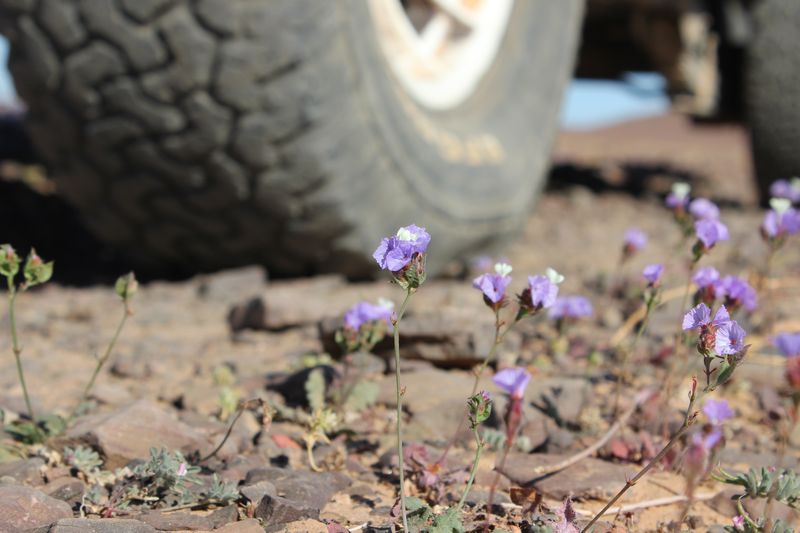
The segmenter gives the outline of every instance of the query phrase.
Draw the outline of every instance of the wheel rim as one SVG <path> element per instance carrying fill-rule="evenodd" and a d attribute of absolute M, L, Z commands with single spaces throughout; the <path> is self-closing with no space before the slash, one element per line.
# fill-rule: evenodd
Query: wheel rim
<path fill-rule="evenodd" d="M 408 94 L 418 103 L 432 110 L 447 110 L 458 106 L 470 96 L 493 64 L 507 28 L 515 0 L 369 0 L 369 5 L 379 43 L 393 74 Z"/>

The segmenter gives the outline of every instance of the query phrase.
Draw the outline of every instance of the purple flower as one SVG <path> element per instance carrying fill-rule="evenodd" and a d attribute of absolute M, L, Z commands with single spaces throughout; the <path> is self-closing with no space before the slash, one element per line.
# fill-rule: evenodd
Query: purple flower
<path fill-rule="evenodd" d="M 740 515 L 736 515 L 738 516 L 733 517 L 732 521 L 734 529 L 740 530 L 739 529 L 743 530 L 744 528 L 745 520 L 744 516 Z"/>
<path fill-rule="evenodd" d="M 708 418 L 711 424 L 715 426 L 719 426 L 726 420 L 733 417 L 734 413 L 727 401 L 710 399 L 705 402 L 703 409 L 703 412 Z"/>
<path fill-rule="evenodd" d="M 720 273 L 714 268 L 709 266 L 698 268 L 693 276 L 692 280 L 701 289 L 713 285 L 720 277 Z"/>
<path fill-rule="evenodd" d="M 542 275 L 528 276 L 530 299 L 530 303 L 532 307 L 537 309 L 542 308 L 548 308 L 552 307 L 556 300 L 558 293 L 558 285 L 550 280 L 547 276 Z"/>
<path fill-rule="evenodd" d="M 550 318 L 555 319 L 587 317 L 593 315 L 593 308 L 591 302 L 586 298 L 582 296 L 566 296 L 557 298 L 550 309 L 549 314 Z"/>
<path fill-rule="evenodd" d="M 768 239 L 774 239 L 789 235 L 793 235 L 800 232 L 800 212 L 792 207 L 790 201 L 784 198 L 772 198 L 770 201 L 771 209 L 766 213 L 761 226 L 762 235 Z"/>
<path fill-rule="evenodd" d="M 707 199 L 703 198 L 698 198 L 689 203 L 689 212 L 697 219 L 709 219 L 718 220 L 720 213 L 719 209 L 714 203 Z"/>
<path fill-rule="evenodd" d="M 714 349 L 720 355 L 732 355 L 740 353 L 745 349 L 744 340 L 746 333 L 744 329 L 736 322 L 732 320 L 721 325 L 716 329 L 715 336 L 715 344 Z"/>
<path fill-rule="evenodd" d="M 770 196 L 778 198 L 785 198 L 794 203 L 800 202 L 800 178 L 796 177 L 789 180 L 778 180 L 772 183 L 770 190 Z"/>
<path fill-rule="evenodd" d="M 381 300 L 378 305 L 365 301 L 359 302 L 352 306 L 344 315 L 344 321 L 345 327 L 357 332 L 366 323 L 383 320 L 390 326 L 394 306 L 392 302 L 385 300 Z"/>
<path fill-rule="evenodd" d="M 692 444 L 700 449 L 707 454 L 709 452 L 719 443 L 722 437 L 722 432 L 718 429 L 714 429 L 706 435 L 699 432 L 692 435 Z"/>
<path fill-rule="evenodd" d="M 758 299 L 756 290 L 745 280 L 736 276 L 729 275 L 723 278 L 714 284 L 715 294 L 716 298 L 724 298 L 726 306 L 731 308 L 735 308 L 741 305 L 749 311 L 756 310 Z"/>
<path fill-rule="evenodd" d="M 525 390 L 532 376 L 523 368 L 517 367 L 503 369 L 496 373 L 492 379 L 495 384 L 504 391 L 513 397 L 522 398 Z"/>
<path fill-rule="evenodd" d="M 725 306 L 722 304 L 715 314 L 713 321 L 711 319 L 711 311 L 705 303 L 700 303 L 685 314 L 682 325 L 684 331 L 710 325 L 716 327 L 721 326 L 731 321 L 729 314 Z"/>
<path fill-rule="evenodd" d="M 785 357 L 791 357 L 800 356 L 800 332 L 796 332 L 794 333 L 781 333 L 771 338 L 772 343 L 776 346 Z"/>
<path fill-rule="evenodd" d="M 486 300 L 492 304 L 499 304 L 505 297 L 505 292 L 512 279 L 508 274 L 512 271 L 512 267 L 505 263 L 497 263 L 495 266 L 495 272 L 483 274 L 477 277 L 473 281 L 473 287 L 482 291 Z"/>
<path fill-rule="evenodd" d="M 687 183 L 679 182 L 673 184 L 671 192 L 667 195 L 665 203 L 669 208 L 674 210 L 679 209 L 684 210 L 689 202 L 689 195 L 691 188 Z"/>
<path fill-rule="evenodd" d="M 372 255 L 381 268 L 394 272 L 399 272 L 410 263 L 415 254 L 425 254 L 431 238 L 425 229 L 412 224 L 408 226 L 400 228 L 395 236 L 384 238 L 379 246 Z"/>
<path fill-rule="evenodd" d="M 178 467 L 176 474 L 178 477 L 182 477 L 186 475 L 188 470 L 187 465 L 185 462 L 181 462 Z"/>
<path fill-rule="evenodd" d="M 652 264 L 645 267 L 642 272 L 643 276 L 648 282 L 650 286 L 654 286 L 658 284 L 664 269 L 663 265 L 659 264 Z"/>
<path fill-rule="evenodd" d="M 630 228 L 625 232 L 624 241 L 624 247 L 627 252 L 630 253 L 640 250 L 646 246 L 648 240 L 646 234 L 638 228 Z"/>
<path fill-rule="evenodd" d="M 717 220 L 711 219 L 702 219 L 695 222 L 694 226 L 697 237 L 707 250 L 713 247 L 718 242 L 730 239 L 727 227 L 722 223 Z"/>

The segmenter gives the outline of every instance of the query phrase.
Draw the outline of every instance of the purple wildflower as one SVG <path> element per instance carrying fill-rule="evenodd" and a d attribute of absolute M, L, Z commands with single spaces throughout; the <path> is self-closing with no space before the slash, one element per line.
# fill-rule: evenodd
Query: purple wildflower
<path fill-rule="evenodd" d="M 701 289 L 713 285 L 720 277 L 720 273 L 714 268 L 709 266 L 698 268 L 693 276 L 692 280 Z"/>
<path fill-rule="evenodd" d="M 740 353 L 745 349 L 744 340 L 746 333 L 744 329 L 736 322 L 732 320 L 718 327 L 715 333 L 715 342 L 714 349 L 720 355 L 732 355 Z"/>
<path fill-rule="evenodd" d="M 781 333 L 772 337 L 771 341 L 780 351 L 785 357 L 793 357 L 800 356 L 800 332 L 796 332 L 794 333 Z"/>
<path fill-rule="evenodd" d="M 689 211 L 697 220 L 706 219 L 718 220 L 720 215 L 719 208 L 711 201 L 705 198 L 698 198 L 689 203 Z"/>
<path fill-rule="evenodd" d="M 719 426 L 726 420 L 733 417 L 734 413 L 727 401 L 710 399 L 705 402 L 703 409 L 703 412 L 708 418 L 711 424 L 715 426 Z"/>
<path fill-rule="evenodd" d="M 593 308 L 591 303 L 586 297 L 580 296 L 567 296 L 557 298 L 550 309 L 549 314 L 550 318 L 555 319 L 572 318 L 587 317 L 593 315 Z"/>
<path fill-rule="evenodd" d="M 732 518 L 733 528 L 737 530 L 744 530 L 745 520 L 744 516 L 740 515 L 738 515 Z"/>
<path fill-rule="evenodd" d="M 763 221 L 761 227 L 762 234 L 766 240 L 777 239 L 800 232 L 800 212 L 792 207 L 790 201 L 784 198 L 771 198 L 770 203 L 771 209 L 766 213 Z"/>
<path fill-rule="evenodd" d="M 528 276 L 528 289 L 530 296 L 530 304 L 534 309 L 547 308 L 552 307 L 556 300 L 558 293 L 558 285 L 552 282 L 547 276 L 542 275 Z"/>
<path fill-rule="evenodd" d="M 722 433 L 719 429 L 715 429 L 706 435 L 703 435 L 699 433 L 695 433 L 692 439 L 692 443 L 701 446 L 705 452 L 709 452 L 719 443 L 722 438 Z"/>
<path fill-rule="evenodd" d="M 711 325 L 711 326 L 718 327 L 731 321 L 729 314 L 723 304 L 716 312 L 713 320 L 711 320 L 711 311 L 705 303 L 700 303 L 685 314 L 682 325 L 683 330 L 689 330 Z"/>
<path fill-rule="evenodd" d="M 711 249 L 718 241 L 724 241 L 729 239 L 729 233 L 727 227 L 722 223 L 717 220 L 711 219 L 702 219 L 695 222 L 694 227 L 698 239 L 703 245 L 705 250 Z"/>
<path fill-rule="evenodd" d="M 188 470 L 187 465 L 185 462 L 181 462 L 178 467 L 176 474 L 178 477 L 182 477 L 186 475 Z"/>
<path fill-rule="evenodd" d="M 431 238 L 425 229 L 412 224 L 398 230 L 395 236 L 384 238 L 372 256 L 381 268 L 394 272 L 398 272 L 404 269 L 411 261 L 415 254 L 425 254 Z"/>
<path fill-rule="evenodd" d="M 352 306 L 344 315 L 344 321 L 345 327 L 357 332 L 364 324 L 375 321 L 385 321 L 387 325 L 391 325 L 391 320 L 394 304 L 387 300 L 380 300 L 378 305 L 365 301 L 359 302 Z"/>
<path fill-rule="evenodd" d="M 641 230 L 637 228 L 630 228 L 625 232 L 624 239 L 624 250 L 628 253 L 633 253 L 645 247 L 648 241 L 647 235 Z"/>
<path fill-rule="evenodd" d="M 649 285 L 655 287 L 659 282 L 664 268 L 662 264 L 652 264 L 645 267 L 642 273 L 644 278 L 648 281 Z"/>
<path fill-rule="evenodd" d="M 495 384 L 504 391 L 513 397 L 518 398 L 522 398 L 525 390 L 532 376 L 523 368 L 517 367 L 503 369 L 496 373 L 492 379 Z"/>
<path fill-rule="evenodd" d="M 512 270 L 511 266 L 505 263 L 497 263 L 495 266 L 495 272 L 482 274 L 473 280 L 473 287 L 482 291 L 487 304 L 494 307 L 505 299 L 505 292 L 512 279 L 509 275 Z"/>
<path fill-rule="evenodd" d="M 778 180 L 772 183 L 770 190 L 770 196 L 778 198 L 785 198 L 789 200 L 793 203 L 797 203 L 800 202 L 800 178 L 796 177 L 789 180 Z"/>
<path fill-rule="evenodd" d="M 689 202 L 689 195 L 691 188 L 687 183 L 678 182 L 673 184 L 671 191 L 667 196 L 665 202 L 668 207 L 673 210 L 685 210 Z"/>
<path fill-rule="evenodd" d="M 723 278 L 714 284 L 715 297 L 725 299 L 725 305 L 729 308 L 735 309 L 741 306 L 751 312 L 757 308 L 758 299 L 756 290 L 745 280 L 737 276 L 728 275 Z"/>

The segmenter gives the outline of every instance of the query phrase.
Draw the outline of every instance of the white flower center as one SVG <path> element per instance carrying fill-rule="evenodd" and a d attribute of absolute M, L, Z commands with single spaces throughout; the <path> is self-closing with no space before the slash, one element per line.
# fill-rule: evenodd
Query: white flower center
<path fill-rule="evenodd" d="M 691 186 L 687 183 L 683 182 L 677 182 L 672 185 L 672 193 L 677 197 L 681 199 L 686 198 L 689 194 L 691 190 Z"/>
<path fill-rule="evenodd" d="M 781 217 L 791 206 L 791 200 L 784 198 L 771 198 L 769 203 L 771 208 Z"/>
<path fill-rule="evenodd" d="M 396 235 L 401 241 L 412 242 L 416 241 L 416 236 L 408 229 L 403 227 L 398 230 Z"/>
<path fill-rule="evenodd" d="M 501 262 L 499 262 L 494 265 L 494 269 L 496 273 L 504 277 L 509 275 L 513 270 L 511 265 Z"/>
<path fill-rule="evenodd" d="M 548 267 L 545 272 L 546 277 L 554 284 L 558 285 L 564 281 L 566 278 L 554 269 L 550 267 Z"/>
<path fill-rule="evenodd" d="M 378 299 L 378 305 L 383 308 L 388 309 L 394 309 L 395 305 L 393 301 L 381 297 L 381 298 Z"/>

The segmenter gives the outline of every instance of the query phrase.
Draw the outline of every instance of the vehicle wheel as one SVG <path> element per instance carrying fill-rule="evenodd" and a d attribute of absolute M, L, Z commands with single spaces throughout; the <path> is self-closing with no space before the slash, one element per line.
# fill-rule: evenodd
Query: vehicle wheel
<path fill-rule="evenodd" d="M 262 262 L 276 275 L 336 271 L 359 277 L 375 271 L 370 255 L 381 237 L 410 222 L 426 226 L 434 237 L 429 266 L 438 270 L 446 261 L 498 245 L 518 231 L 541 185 L 556 127 L 560 99 L 572 69 L 582 12 L 581 0 L 269 0 L 0 0 L 0 27 L 12 43 L 10 67 L 20 93 L 29 108 L 29 131 L 64 195 L 79 208 L 90 228 L 102 238 L 153 264 L 193 271 Z"/>
<path fill-rule="evenodd" d="M 776 179 L 800 175 L 800 41 L 797 37 L 797 29 L 800 25 L 800 3 L 795 0 L 763 0 L 756 3 L 753 11 L 754 35 L 748 49 L 746 69 L 746 95 L 749 127 L 751 131 L 751 142 L 760 195 L 763 202 L 769 199 L 769 186 Z"/>

